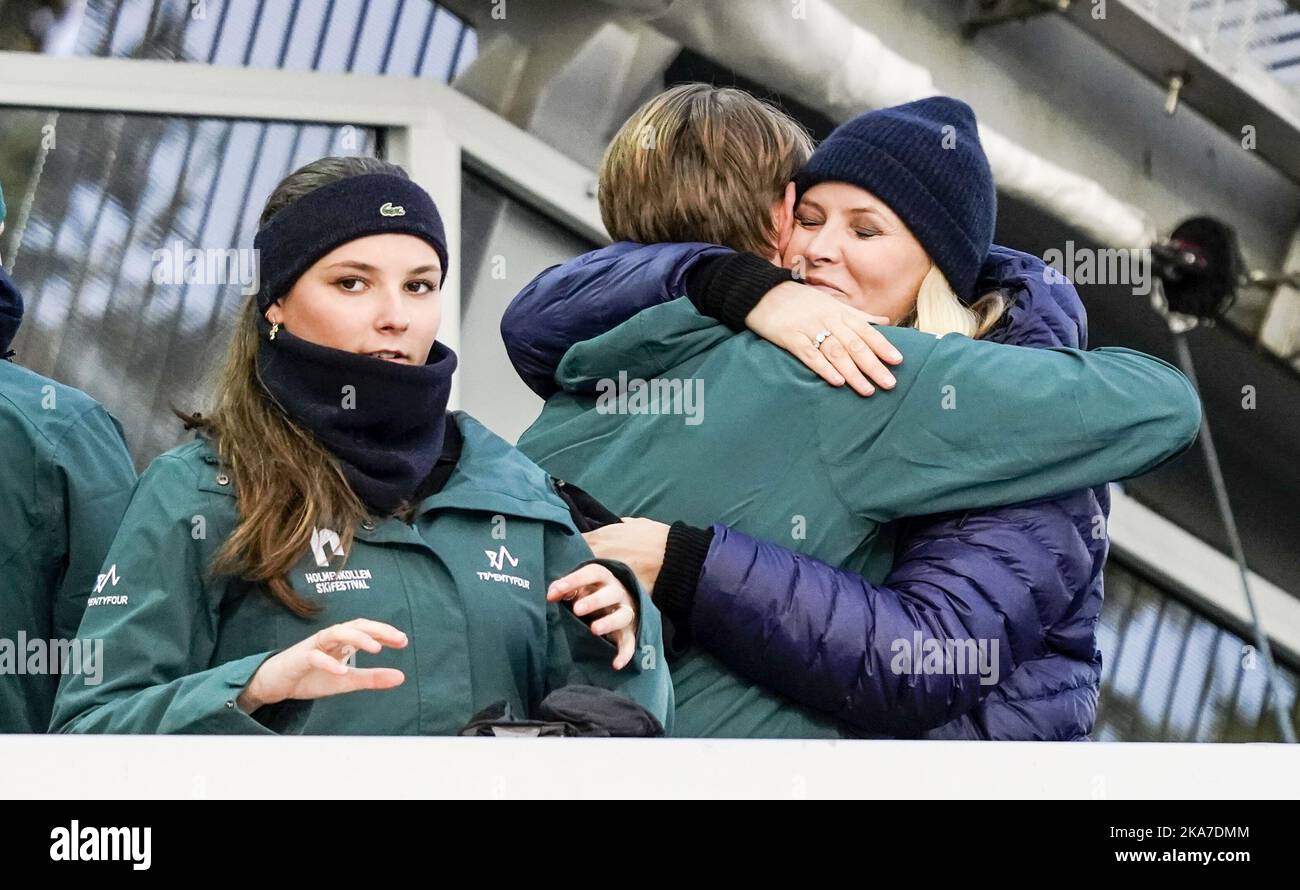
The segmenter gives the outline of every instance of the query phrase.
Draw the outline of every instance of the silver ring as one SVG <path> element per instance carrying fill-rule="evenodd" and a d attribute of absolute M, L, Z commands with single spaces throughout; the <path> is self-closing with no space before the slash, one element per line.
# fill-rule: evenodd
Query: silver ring
<path fill-rule="evenodd" d="M 832 336 L 832 333 L 828 330 L 823 330 L 815 336 L 815 345 L 818 350 L 820 350 L 825 340 Z"/>

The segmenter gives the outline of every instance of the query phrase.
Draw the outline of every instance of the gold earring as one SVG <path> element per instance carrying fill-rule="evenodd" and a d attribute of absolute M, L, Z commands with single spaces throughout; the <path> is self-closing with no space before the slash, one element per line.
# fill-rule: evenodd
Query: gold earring
<path fill-rule="evenodd" d="M 275 339 L 280 327 L 280 322 L 274 322 L 271 327 L 269 335 L 269 340 L 273 341 Z"/>

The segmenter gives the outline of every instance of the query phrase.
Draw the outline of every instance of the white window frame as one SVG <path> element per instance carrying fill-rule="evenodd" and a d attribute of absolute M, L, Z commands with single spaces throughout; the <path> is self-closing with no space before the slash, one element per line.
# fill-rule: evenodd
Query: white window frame
<path fill-rule="evenodd" d="M 459 348 L 461 316 L 460 238 L 462 166 L 467 166 L 575 233 L 597 242 L 608 241 L 596 202 L 594 173 L 442 83 L 424 79 L 238 67 L 132 59 L 57 56 L 0 51 L 0 106 L 6 107 L 317 124 L 375 128 L 384 132 L 387 159 L 402 165 L 434 197 L 445 222 L 451 263 L 444 289 L 443 317 L 439 339 L 453 349 Z M 453 388 L 451 406 L 459 405 L 459 386 Z"/>

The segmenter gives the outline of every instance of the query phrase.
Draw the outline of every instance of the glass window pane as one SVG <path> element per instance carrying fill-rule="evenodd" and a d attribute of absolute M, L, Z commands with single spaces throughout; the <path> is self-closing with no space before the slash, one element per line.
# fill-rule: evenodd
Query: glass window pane
<path fill-rule="evenodd" d="M 326 154 L 374 154 L 375 131 L 317 125 L 193 119 L 102 113 L 23 111 L 0 109 L 0 154 L 7 200 L 15 205 L 0 251 L 27 303 L 25 320 L 13 345 L 20 364 L 84 390 L 105 404 L 121 420 L 138 466 L 185 438 L 170 409 L 203 410 L 210 372 L 224 354 L 229 326 L 251 278 L 251 256 L 226 252 L 251 246 L 262 203 L 279 179 L 302 164 Z"/>
<path fill-rule="evenodd" d="M 5 0 L 0 3 L 0 50 L 161 59 L 222 65 L 430 77 L 447 83 L 478 55 L 475 32 L 457 16 L 430 0 L 187 0 L 89 0 L 85 3 L 69 3 L 60 14 L 48 0 Z"/>
<path fill-rule="evenodd" d="M 1106 740 L 1160 741 L 1248 741 L 1277 738 L 1278 733 L 1271 710 L 1264 707 L 1264 673 L 1258 656 L 1240 635 L 1216 623 L 1212 618 L 1113 559 L 1106 566 L 1107 595 L 1097 632 L 1105 666 L 1094 738 Z M 1277 685 L 1282 701 L 1295 712 L 1298 677 L 1294 664 L 1278 663 Z"/>
<path fill-rule="evenodd" d="M 507 304 L 539 271 L 591 249 L 596 246 L 517 201 L 477 174 L 465 170 L 462 181 L 462 322 L 459 374 L 462 406 L 501 436 L 514 443 L 541 410 L 542 402 L 519 379 L 508 360 L 500 334 L 500 321 Z"/>

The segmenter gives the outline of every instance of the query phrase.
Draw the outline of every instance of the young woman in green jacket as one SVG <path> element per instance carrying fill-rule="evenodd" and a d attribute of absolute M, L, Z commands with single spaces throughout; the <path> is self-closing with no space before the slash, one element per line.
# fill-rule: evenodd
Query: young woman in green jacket
<path fill-rule="evenodd" d="M 548 474 L 466 414 L 446 411 L 456 356 L 436 339 L 448 259 L 442 223 L 431 198 L 394 165 L 369 159 L 326 158 L 292 173 L 270 196 L 256 237 L 262 285 L 238 320 L 211 416 L 191 418 L 200 438 L 158 457 L 142 476 L 104 564 L 102 589 L 91 597 L 78 636 L 103 640 L 104 666 L 99 684 L 64 679 L 50 728 L 75 732 L 291 732 L 357 734 L 455 734 L 484 707 L 505 701 L 520 718 L 534 715 L 545 695 L 577 682 L 616 690 L 670 725 L 673 693 L 663 657 L 659 614 L 624 565 L 593 560 L 566 502 Z"/>

